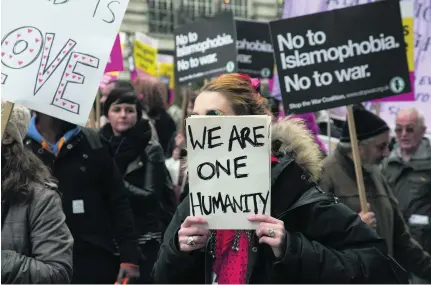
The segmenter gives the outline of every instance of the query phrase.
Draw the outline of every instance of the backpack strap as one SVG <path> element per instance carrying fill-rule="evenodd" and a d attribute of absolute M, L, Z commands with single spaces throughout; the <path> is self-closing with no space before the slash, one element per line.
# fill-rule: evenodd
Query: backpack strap
<path fill-rule="evenodd" d="M 93 150 L 103 148 L 103 145 L 98 132 L 94 129 L 84 127 L 82 128 L 81 129 L 82 133 L 85 135 L 90 145 L 90 146 Z"/>

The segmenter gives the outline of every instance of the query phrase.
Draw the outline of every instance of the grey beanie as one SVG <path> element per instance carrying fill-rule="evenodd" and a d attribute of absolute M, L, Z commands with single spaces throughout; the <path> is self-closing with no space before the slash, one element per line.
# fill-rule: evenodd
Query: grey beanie
<path fill-rule="evenodd" d="M 22 146 L 23 146 L 23 141 L 26 135 L 31 119 L 31 115 L 29 109 L 21 105 L 15 104 L 11 115 L 4 133 L 4 137 L 2 139 L 2 144 L 11 144 L 14 140 Z M 7 102 L 2 101 L 2 113 Z"/>

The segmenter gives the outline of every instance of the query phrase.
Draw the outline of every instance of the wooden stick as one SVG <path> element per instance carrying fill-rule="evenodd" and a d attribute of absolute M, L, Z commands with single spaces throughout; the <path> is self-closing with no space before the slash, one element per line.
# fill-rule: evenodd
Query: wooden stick
<path fill-rule="evenodd" d="M 1 111 L 2 115 L 1 122 L 1 138 L 3 138 L 4 133 L 6 129 L 8 123 L 14 107 L 14 103 L 8 102 L 7 101 Z"/>
<path fill-rule="evenodd" d="M 101 95 L 99 91 L 96 96 L 96 128 L 100 128 L 101 122 L 100 120 L 101 116 L 101 108 L 100 97 Z"/>
<path fill-rule="evenodd" d="M 361 163 L 358 144 L 355 122 L 353 114 L 353 109 L 350 104 L 347 109 L 349 132 L 351 140 L 352 150 L 356 176 L 356 180 L 358 188 L 360 203 L 362 212 L 366 213 L 369 210 L 367 204 L 365 188 Z"/>
<path fill-rule="evenodd" d="M 377 102 L 375 106 L 376 106 L 376 115 L 380 117 L 381 109 L 381 103 Z"/>

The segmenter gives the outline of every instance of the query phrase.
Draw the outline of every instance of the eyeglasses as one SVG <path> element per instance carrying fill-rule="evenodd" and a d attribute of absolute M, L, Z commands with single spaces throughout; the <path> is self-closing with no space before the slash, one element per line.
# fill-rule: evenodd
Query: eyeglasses
<path fill-rule="evenodd" d="M 415 127 L 413 126 L 396 126 L 395 131 L 396 134 L 401 134 L 403 131 L 404 128 L 407 134 L 408 133 L 410 134 L 414 132 L 415 131 Z"/>

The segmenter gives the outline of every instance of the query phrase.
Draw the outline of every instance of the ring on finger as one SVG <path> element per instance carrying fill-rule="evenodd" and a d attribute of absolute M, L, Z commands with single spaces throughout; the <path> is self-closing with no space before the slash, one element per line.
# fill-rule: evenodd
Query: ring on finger
<path fill-rule="evenodd" d="M 193 247 L 197 245 L 196 244 L 194 240 L 194 237 L 193 236 L 189 236 L 187 239 L 186 244 Z"/>
<path fill-rule="evenodd" d="M 275 231 L 273 229 L 269 229 L 268 232 L 268 236 L 272 238 L 276 237 L 275 236 Z"/>

